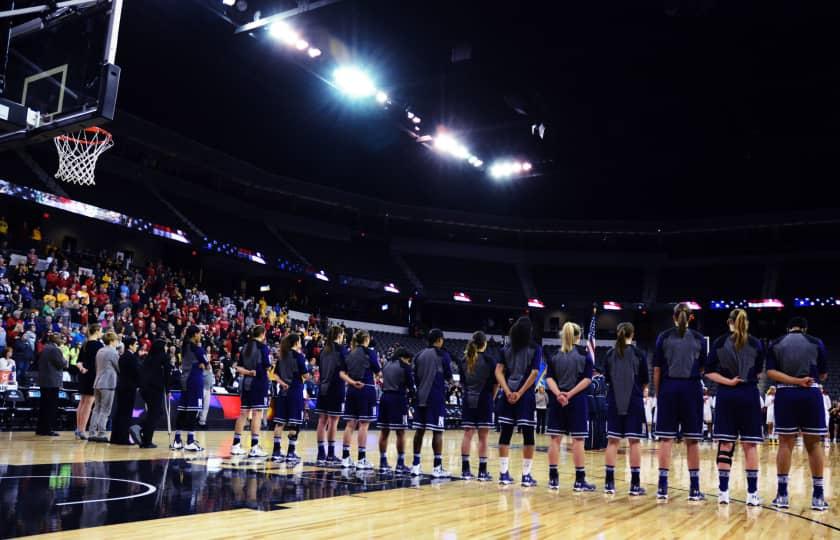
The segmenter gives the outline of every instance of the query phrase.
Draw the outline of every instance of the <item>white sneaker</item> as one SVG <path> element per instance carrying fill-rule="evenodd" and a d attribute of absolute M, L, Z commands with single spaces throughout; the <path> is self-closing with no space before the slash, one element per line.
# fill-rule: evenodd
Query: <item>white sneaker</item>
<path fill-rule="evenodd" d="M 373 464 L 369 462 L 366 458 L 364 458 L 356 462 L 355 466 L 357 470 L 371 470 L 374 468 Z"/>
<path fill-rule="evenodd" d="M 349 469 L 355 467 L 353 460 L 349 457 L 345 458 L 343 458 L 341 462 L 341 467 L 345 469 Z"/>
<path fill-rule="evenodd" d="M 718 499 L 718 503 L 721 504 L 726 504 L 726 505 L 730 504 L 730 495 L 728 490 L 726 491 L 719 491 Z"/>
<path fill-rule="evenodd" d="M 179 441 L 173 441 L 170 445 L 170 449 L 173 450 L 182 450 L 184 447 L 183 443 Z"/>
<path fill-rule="evenodd" d="M 204 450 L 196 441 L 194 441 L 182 447 L 185 451 L 194 452 L 200 452 Z"/>
<path fill-rule="evenodd" d="M 261 446 L 252 446 L 248 454 L 248 458 L 264 458 L 268 457 L 268 453 L 263 450 Z"/>
<path fill-rule="evenodd" d="M 448 478 L 452 475 L 451 474 L 441 466 L 436 466 L 438 467 L 434 467 L 432 474 L 433 478 Z"/>
<path fill-rule="evenodd" d="M 237 443 L 239 444 L 232 445 L 230 453 L 232 454 L 230 455 L 243 455 L 247 452 L 242 448 L 241 444 Z"/>
<path fill-rule="evenodd" d="M 754 493 L 748 493 L 746 502 L 747 506 L 757 507 L 762 505 L 760 495 L 756 492 Z"/>
<path fill-rule="evenodd" d="M 412 465 L 411 470 L 411 476 L 417 477 L 423 475 L 423 473 L 420 465 Z"/>

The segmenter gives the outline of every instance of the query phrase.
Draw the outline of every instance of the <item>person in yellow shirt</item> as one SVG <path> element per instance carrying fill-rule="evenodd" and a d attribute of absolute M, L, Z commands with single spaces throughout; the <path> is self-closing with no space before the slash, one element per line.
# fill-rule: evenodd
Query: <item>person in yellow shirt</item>
<path fill-rule="evenodd" d="M 79 299 L 81 305 L 88 305 L 90 300 L 89 294 L 87 290 L 87 286 L 82 285 L 80 289 L 76 294 Z"/>
<path fill-rule="evenodd" d="M 52 291 L 51 291 L 44 295 L 43 300 L 44 304 L 46 304 L 50 302 L 51 301 L 55 303 L 57 301 L 57 297 L 54 295 Z"/>
<path fill-rule="evenodd" d="M 66 293 L 66 288 L 62 287 L 58 293 L 57 293 L 55 298 L 57 303 L 57 305 L 63 306 L 65 302 L 69 301 L 69 297 Z M 45 300 L 46 302 L 46 297 Z"/>
<path fill-rule="evenodd" d="M 8 232 L 8 224 L 3 215 L 1 218 L 0 216 L 0 235 L 5 236 L 7 236 Z"/>
<path fill-rule="evenodd" d="M 267 316 L 270 324 L 272 326 L 274 326 L 275 322 L 276 322 L 277 318 L 276 312 L 272 309 L 268 308 L 267 312 Z"/>
<path fill-rule="evenodd" d="M 37 242 L 41 242 L 42 240 L 42 234 L 40 228 L 37 226 L 33 228 L 31 236 L 32 240 Z"/>
<path fill-rule="evenodd" d="M 265 316 L 266 313 L 267 303 L 264 297 L 261 297 L 258 303 L 259 305 L 260 315 L 261 317 Z"/>

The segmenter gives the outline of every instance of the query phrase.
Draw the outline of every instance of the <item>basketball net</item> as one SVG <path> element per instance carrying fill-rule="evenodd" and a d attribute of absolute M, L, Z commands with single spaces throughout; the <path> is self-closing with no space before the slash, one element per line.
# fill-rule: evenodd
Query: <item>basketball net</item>
<path fill-rule="evenodd" d="M 95 185 L 95 178 L 94 174 L 97 161 L 100 156 L 114 145 L 112 135 L 106 130 L 96 127 L 89 127 L 75 133 L 59 135 L 53 138 L 59 157 L 58 170 L 54 176 L 60 180 L 85 186 Z"/>

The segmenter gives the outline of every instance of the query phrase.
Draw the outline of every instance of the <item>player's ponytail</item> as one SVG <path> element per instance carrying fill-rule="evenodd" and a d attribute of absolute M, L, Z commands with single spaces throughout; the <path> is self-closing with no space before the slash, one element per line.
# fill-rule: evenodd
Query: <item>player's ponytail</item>
<path fill-rule="evenodd" d="M 615 345 L 615 349 L 617 350 L 620 357 L 622 358 L 627 347 L 627 340 L 633 338 L 634 334 L 634 326 L 629 322 L 621 322 L 617 328 L 617 337 Z"/>
<path fill-rule="evenodd" d="M 675 306 L 673 318 L 677 325 L 680 337 L 684 336 L 687 330 L 689 321 L 691 314 L 691 308 L 685 303 L 680 303 Z"/>
<path fill-rule="evenodd" d="M 335 325 L 329 328 L 327 332 L 324 347 L 325 352 L 332 353 L 335 349 L 336 343 L 339 339 L 344 333 L 344 330 L 341 326 Z"/>
<path fill-rule="evenodd" d="M 732 329 L 734 345 L 736 350 L 741 350 L 746 345 L 748 338 L 748 333 L 749 323 L 746 311 L 742 309 L 733 309 L 729 316 L 729 323 Z"/>
<path fill-rule="evenodd" d="M 358 330 L 353 336 L 351 346 L 354 351 L 358 347 L 365 346 L 365 342 L 369 341 L 370 337 L 369 333 L 364 330 Z"/>
<path fill-rule="evenodd" d="M 572 322 L 566 322 L 562 328 L 561 334 L 562 346 L 561 350 L 565 353 L 569 352 L 574 349 L 581 335 L 581 330 L 580 326 Z"/>
<path fill-rule="evenodd" d="M 300 336 L 296 333 L 292 332 L 283 337 L 280 344 L 280 361 L 283 361 L 289 354 L 295 345 L 296 346 L 300 341 Z"/>
<path fill-rule="evenodd" d="M 466 365 L 468 373 L 473 373 L 478 355 L 480 349 L 486 346 L 487 340 L 486 335 L 480 331 L 476 331 L 471 337 L 465 350 Z"/>

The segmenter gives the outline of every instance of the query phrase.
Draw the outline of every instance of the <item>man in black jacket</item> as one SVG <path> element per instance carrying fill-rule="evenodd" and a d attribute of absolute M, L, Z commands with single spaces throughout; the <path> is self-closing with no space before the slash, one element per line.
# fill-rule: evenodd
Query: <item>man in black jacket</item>
<path fill-rule="evenodd" d="M 119 371 L 116 391 L 115 412 L 112 421 L 112 428 L 110 440 L 111 444 L 133 444 L 129 437 L 129 432 L 137 389 L 139 385 L 139 360 L 137 353 L 139 346 L 137 339 L 128 337 L 124 342 L 125 350 L 119 360 Z M 140 443 L 139 438 L 135 442 Z"/>
<path fill-rule="evenodd" d="M 156 340 L 153 344 L 149 354 L 145 359 L 139 369 L 139 384 L 142 397 L 146 404 L 146 416 L 142 423 L 142 427 L 137 425 L 131 426 L 130 430 L 135 439 L 140 442 L 140 448 L 157 448 L 152 442 L 156 425 L 159 419 L 167 386 L 168 376 L 170 371 L 169 358 L 166 352 L 166 343 L 162 340 Z"/>
<path fill-rule="evenodd" d="M 60 435 L 52 430 L 58 406 L 58 393 L 62 383 L 63 370 L 69 365 L 58 346 L 63 343 L 63 337 L 59 334 L 51 334 L 48 342 L 42 351 L 39 360 L 39 384 L 41 392 L 40 409 L 36 434 L 44 436 L 56 436 Z"/>

